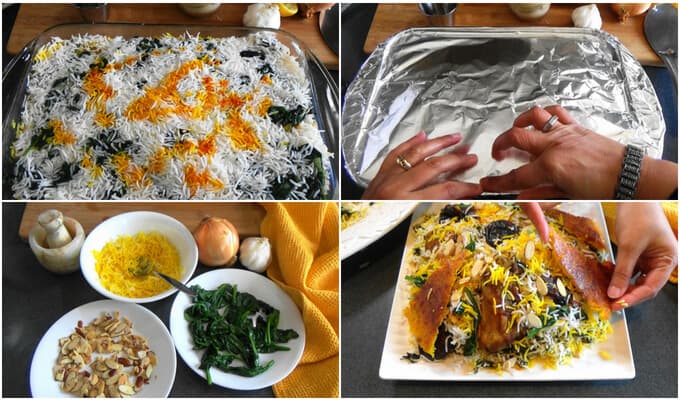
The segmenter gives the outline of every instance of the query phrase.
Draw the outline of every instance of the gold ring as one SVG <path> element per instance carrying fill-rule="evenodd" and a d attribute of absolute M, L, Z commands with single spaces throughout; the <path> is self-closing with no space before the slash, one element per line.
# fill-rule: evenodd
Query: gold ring
<path fill-rule="evenodd" d="M 552 115 L 542 128 L 542 132 L 546 133 L 553 129 L 554 125 L 555 125 L 559 118 L 557 115 Z"/>
<path fill-rule="evenodd" d="M 395 160 L 397 164 L 398 165 L 402 168 L 407 171 L 411 169 L 413 167 L 412 166 L 402 155 L 398 155 Z"/>

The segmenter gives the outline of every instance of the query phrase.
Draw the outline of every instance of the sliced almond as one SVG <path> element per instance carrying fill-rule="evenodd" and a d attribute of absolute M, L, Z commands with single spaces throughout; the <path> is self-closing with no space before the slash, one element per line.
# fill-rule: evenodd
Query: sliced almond
<path fill-rule="evenodd" d="M 116 374 L 105 380 L 106 385 L 108 386 L 115 385 L 118 383 L 119 376 L 120 375 Z"/>
<path fill-rule="evenodd" d="M 532 259 L 535 251 L 535 243 L 532 241 L 528 241 L 525 247 L 524 251 L 524 255 L 525 259 L 527 262 Z"/>
<path fill-rule="evenodd" d="M 151 365 L 147 366 L 145 373 L 146 378 L 150 378 L 153 370 L 153 368 Z"/>
<path fill-rule="evenodd" d="M 105 364 L 108 368 L 113 369 L 118 369 L 118 368 L 120 365 L 116 360 L 111 358 L 107 358 L 105 361 Z"/>
<path fill-rule="evenodd" d="M 548 288 L 546 284 L 543 279 L 539 276 L 536 280 L 536 285 L 538 293 L 543 296 L 547 295 L 548 291 Z"/>
<path fill-rule="evenodd" d="M 561 296 L 565 297 L 567 296 L 567 292 L 566 288 L 560 278 L 558 278 L 556 282 L 556 284 L 558 291 Z"/>
<path fill-rule="evenodd" d="M 125 384 L 121 385 L 119 385 L 118 388 L 119 392 L 128 395 L 134 395 L 135 393 L 135 391 L 132 386 Z"/>
<path fill-rule="evenodd" d="M 535 313 L 531 312 L 531 313 L 527 315 L 527 321 L 532 328 L 541 328 L 543 325 L 541 320 Z"/>
<path fill-rule="evenodd" d="M 64 384 L 63 389 L 68 392 L 71 392 L 75 386 L 76 383 L 78 379 L 78 374 L 74 371 L 70 371 L 67 375 L 65 381 L 64 379 Z"/>
<path fill-rule="evenodd" d="M 477 260 L 476 260 L 471 269 L 471 276 L 474 278 L 478 277 L 482 271 L 485 265 L 483 261 L 484 260 L 479 259 Z"/>
<path fill-rule="evenodd" d="M 157 358 L 155 352 L 151 351 L 148 351 L 147 354 L 148 358 L 149 357 L 151 364 L 152 365 L 157 365 Z"/>

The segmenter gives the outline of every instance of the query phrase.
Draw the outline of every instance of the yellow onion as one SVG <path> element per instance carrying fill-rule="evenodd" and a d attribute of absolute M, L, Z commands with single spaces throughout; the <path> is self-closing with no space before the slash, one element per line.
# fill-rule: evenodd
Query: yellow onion
<path fill-rule="evenodd" d="M 205 217 L 194 231 L 193 235 L 198 247 L 199 261 L 206 266 L 231 266 L 237 261 L 237 254 L 239 247 L 239 236 L 237 230 L 227 219 L 216 217 Z"/>
<path fill-rule="evenodd" d="M 619 17 L 619 21 L 624 22 L 627 18 L 640 15 L 644 13 L 651 7 L 652 3 L 615 3 L 610 5 L 612 9 Z"/>

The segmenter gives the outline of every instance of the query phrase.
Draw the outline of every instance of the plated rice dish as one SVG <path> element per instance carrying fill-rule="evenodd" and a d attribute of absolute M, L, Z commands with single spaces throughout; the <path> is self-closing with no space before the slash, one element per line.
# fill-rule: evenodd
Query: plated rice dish
<path fill-rule="evenodd" d="M 553 209 L 546 212 L 552 234 L 548 243 L 541 242 L 532 223 L 516 204 L 448 204 L 435 212 L 426 213 L 412 227 L 415 240 L 407 255 L 407 272 L 405 278 L 410 289 L 409 303 L 404 310 L 414 350 L 404 355 L 402 359 L 412 362 L 447 362 L 462 363 L 473 371 L 488 368 L 499 372 L 530 368 L 539 363 L 551 369 L 569 363 L 592 343 L 604 341 L 612 330 L 609 321 L 611 310 L 606 291 L 613 269 L 601 233 L 593 220 Z"/>
<path fill-rule="evenodd" d="M 88 34 L 67 39 L 54 38 L 36 53 L 30 74 L 20 122 L 15 122 L 16 138 L 10 149 L 14 164 L 12 194 L 17 199 L 321 199 L 329 195 L 330 156 L 315 119 L 310 83 L 303 69 L 287 47 L 267 33 L 255 33 L 247 36 L 219 38 L 192 35 L 124 38 Z"/>

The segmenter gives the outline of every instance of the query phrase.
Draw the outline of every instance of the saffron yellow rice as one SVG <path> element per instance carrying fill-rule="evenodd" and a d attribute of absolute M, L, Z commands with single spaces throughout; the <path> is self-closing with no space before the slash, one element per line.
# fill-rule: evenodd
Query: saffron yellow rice
<path fill-rule="evenodd" d="M 156 270 L 179 280 L 183 271 L 178 250 L 162 233 L 154 232 L 142 232 L 132 236 L 122 235 L 107 244 L 99 251 L 94 250 L 95 268 L 103 287 L 117 295 L 132 298 L 144 298 L 159 294 L 169 289 L 170 285 L 161 278 L 152 273 L 145 276 L 136 276 L 129 270 L 137 268 L 140 258 L 147 260 L 152 263 Z"/>

